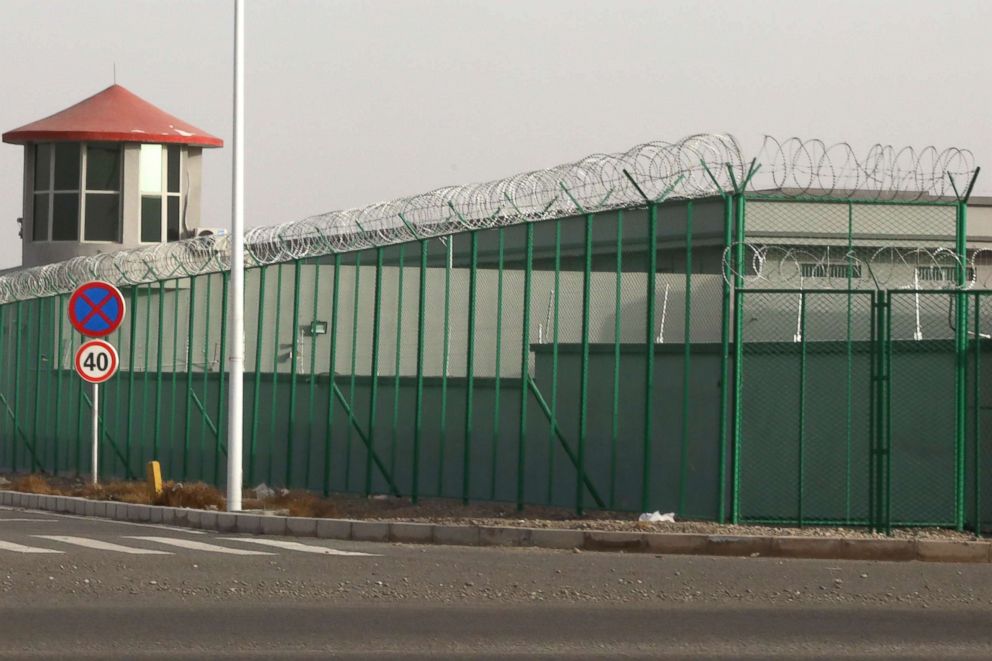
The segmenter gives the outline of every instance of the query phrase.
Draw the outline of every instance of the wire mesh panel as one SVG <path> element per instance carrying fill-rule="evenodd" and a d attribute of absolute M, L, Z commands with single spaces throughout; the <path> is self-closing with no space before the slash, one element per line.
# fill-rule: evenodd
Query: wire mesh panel
<path fill-rule="evenodd" d="M 383 493 L 559 506 L 676 512 L 680 518 L 723 519 L 730 492 L 742 519 L 797 523 L 970 525 L 988 520 L 985 433 L 986 322 L 992 310 L 978 287 L 989 271 L 976 253 L 967 261 L 957 253 L 958 204 L 780 196 L 735 193 L 653 202 L 666 188 L 653 181 L 636 207 L 586 206 L 581 181 L 543 182 L 557 212 L 528 217 L 466 214 L 467 199 L 447 204 L 444 217 L 423 234 L 403 210 L 392 223 L 353 235 L 332 250 L 327 239 L 293 230 L 256 245 L 265 262 L 246 274 L 246 481 L 330 492 Z M 200 241 L 194 255 L 204 269 L 174 269 L 166 280 L 125 282 L 128 318 L 110 340 L 121 351 L 121 371 L 101 389 L 101 471 L 105 477 L 138 475 L 145 460 L 158 458 L 168 478 L 222 483 L 227 421 L 227 279 L 222 252 Z M 88 471 L 90 392 L 72 373 L 71 357 L 82 339 L 65 325 L 63 297 L 25 298 L 33 285 L 24 278 L 0 312 L 0 466 L 7 470 Z M 730 372 L 730 353 L 740 356 L 738 374 Z"/>
<path fill-rule="evenodd" d="M 965 445 L 965 465 L 966 521 L 968 526 L 980 535 L 987 534 L 992 524 L 992 386 L 986 377 L 990 369 L 992 357 L 992 297 L 988 291 L 975 291 L 968 294 L 968 332 L 966 380 L 967 406 Z"/>
<path fill-rule="evenodd" d="M 866 523 L 868 518 L 868 494 L 870 474 L 872 374 L 871 363 L 873 310 L 871 293 L 863 292 L 757 290 L 738 293 L 739 312 L 744 318 L 740 425 L 737 446 L 739 469 L 738 515 L 744 519 L 800 524 L 817 523 Z M 767 317 L 790 319 L 791 323 L 761 323 Z"/>
<path fill-rule="evenodd" d="M 965 294 L 910 291 L 890 292 L 889 346 L 884 348 L 889 354 L 889 423 L 887 443 L 890 466 L 889 516 L 893 525 L 931 525 L 954 526 L 957 519 L 958 498 L 963 487 L 959 484 L 960 450 L 958 435 L 956 381 L 958 375 L 956 347 L 957 303 L 966 301 Z"/>

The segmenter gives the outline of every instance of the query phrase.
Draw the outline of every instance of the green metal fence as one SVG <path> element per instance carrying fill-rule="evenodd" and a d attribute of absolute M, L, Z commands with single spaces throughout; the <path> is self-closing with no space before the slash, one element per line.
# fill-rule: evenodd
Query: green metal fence
<path fill-rule="evenodd" d="M 970 289 L 963 200 L 910 203 L 743 195 L 754 164 L 739 187 L 714 198 L 646 201 L 642 206 L 588 214 L 575 199 L 574 216 L 463 232 L 257 267 L 246 273 L 245 480 L 330 492 L 376 493 L 561 506 L 577 510 L 673 511 L 683 518 L 872 526 L 935 525 L 980 527 L 992 510 L 982 468 L 992 455 L 983 435 L 986 393 L 982 380 L 992 306 L 984 291 Z M 228 273 L 219 272 L 126 287 L 128 318 L 110 340 L 120 350 L 122 367 L 101 396 L 101 475 L 134 477 L 148 459 L 159 459 L 168 478 L 223 483 L 226 428 Z M 64 295 L 0 305 L 0 464 L 6 471 L 89 472 L 89 391 L 71 371 L 71 358 L 82 339 L 67 325 Z"/>

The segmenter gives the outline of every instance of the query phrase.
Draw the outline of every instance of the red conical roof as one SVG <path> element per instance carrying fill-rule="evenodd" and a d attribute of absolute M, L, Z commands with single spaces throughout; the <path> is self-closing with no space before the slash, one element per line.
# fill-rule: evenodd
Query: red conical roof
<path fill-rule="evenodd" d="M 2 134 L 3 142 L 18 144 L 33 142 L 120 142 L 175 143 L 206 147 L 222 147 L 224 141 L 163 111 L 119 85 L 115 84 L 80 102 L 55 114 Z"/>

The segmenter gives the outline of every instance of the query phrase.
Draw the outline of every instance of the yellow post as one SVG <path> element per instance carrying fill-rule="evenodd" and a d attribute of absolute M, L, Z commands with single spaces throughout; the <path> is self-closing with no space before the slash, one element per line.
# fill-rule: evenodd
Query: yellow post
<path fill-rule="evenodd" d="M 149 491 L 149 495 L 152 501 L 158 498 L 161 494 L 163 490 L 160 463 L 154 460 L 148 462 L 146 466 L 146 479 Z"/>

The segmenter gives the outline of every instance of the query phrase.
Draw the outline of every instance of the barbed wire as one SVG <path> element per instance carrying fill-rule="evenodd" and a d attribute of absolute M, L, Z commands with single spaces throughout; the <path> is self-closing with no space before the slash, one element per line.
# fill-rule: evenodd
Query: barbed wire
<path fill-rule="evenodd" d="M 576 202 L 588 213 L 645 205 L 645 198 L 691 199 L 729 194 L 745 177 L 745 160 L 737 139 L 728 134 L 697 134 L 675 142 L 647 142 L 622 153 L 590 155 L 582 160 L 489 182 L 437 189 L 426 193 L 349 210 L 334 211 L 283 224 L 253 228 L 245 234 L 247 267 L 323 256 L 466 231 L 560 218 L 577 214 Z M 894 199 L 945 196 L 951 175 L 966 183 L 974 169 L 972 155 L 965 150 L 928 148 L 918 151 L 877 146 L 859 160 L 848 145 L 825 146 L 820 140 L 775 140 L 767 136 L 758 162 L 763 166 L 748 190 L 766 192 L 770 187 L 792 195 L 871 195 Z M 120 251 L 19 270 L 0 277 L 0 303 L 70 292 L 82 282 L 98 278 L 124 287 L 230 269 L 230 236 L 216 235 Z"/>
<path fill-rule="evenodd" d="M 757 160 L 762 166 L 750 186 L 752 190 L 775 191 L 794 196 L 855 197 L 894 200 L 914 200 L 955 196 L 954 185 L 966 186 L 975 171 L 974 157 L 970 151 L 957 148 L 938 149 L 930 146 L 921 149 L 875 144 L 860 158 L 849 143 L 827 144 L 818 139 L 806 140 L 794 137 L 782 141 L 766 135 Z"/>
<path fill-rule="evenodd" d="M 724 280 L 734 287 L 739 281 L 746 289 L 777 288 L 804 289 L 869 289 L 956 290 L 987 289 L 992 285 L 992 250 L 978 249 L 968 258 L 962 258 L 949 248 L 888 246 L 868 248 L 817 248 L 744 242 L 734 243 L 723 251 L 722 263 Z M 958 286 L 958 270 L 965 267 L 965 285 Z M 738 268 L 736 254 L 741 248 L 744 255 Z"/>

